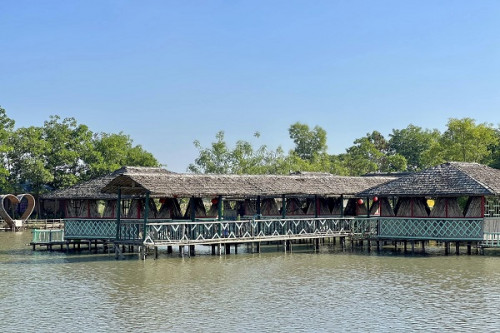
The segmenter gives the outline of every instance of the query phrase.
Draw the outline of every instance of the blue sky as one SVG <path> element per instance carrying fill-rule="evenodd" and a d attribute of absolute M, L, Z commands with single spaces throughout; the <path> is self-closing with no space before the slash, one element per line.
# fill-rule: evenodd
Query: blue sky
<path fill-rule="evenodd" d="M 182 172 L 198 156 L 192 142 L 197 138 L 205 147 L 211 143 L 219 130 L 224 130 L 229 144 L 242 139 L 276 148 L 279 144 L 287 151 L 294 146 L 288 135 L 289 126 L 298 121 L 312 126 L 319 125 L 328 132 L 329 153 L 342 153 L 357 138 L 376 129 L 386 136 L 394 129 L 404 128 L 410 123 L 427 128 L 444 129 L 449 118 L 471 117 L 480 122 L 499 124 L 500 86 L 500 1 L 332 1 L 122 1 L 42 1 L 2 0 L 0 6 L 0 104 L 16 122 L 16 127 L 39 126 L 53 114 L 75 118 L 95 132 L 125 132 L 172 170 Z M 259 139 L 252 138 L 255 131 L 262 133 Z"/>

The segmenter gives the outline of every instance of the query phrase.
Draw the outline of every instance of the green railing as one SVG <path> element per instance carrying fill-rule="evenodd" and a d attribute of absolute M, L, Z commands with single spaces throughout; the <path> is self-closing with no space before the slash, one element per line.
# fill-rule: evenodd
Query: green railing
<path fill-rule="evenodd" d="M 118 231 L 116 220 L 96 219 L 71 219 L 65 220 L 65 239 L 107 239 L 125 242 L 190 242 L 194 241 L 201 242 L 227 238 L 265 238 L 269 239 L 311 237 L 324 235 L 345 235 L 365 238 L 400 239 L 482 241 L 484 232 L 484 219 L 476 219 L 416 218 L 395 218 L 375 217 L 371 218 L 349 217 L 343 218 L 337 217 L 319 218 L 256 219 L 236 221 L 230 221 L 198 220 L 194 221 L 180 220 L 150 220 L 146 223 L 141 219 L 121 219 Z"/>
<path fill-rule="evenodd" d="M 483 219 L 467 219 L 459 218 L 455 219 L 443 218 L 379 218 L 379 223 L 378 238 L 402 239 L 437 240 L 452 240 L 475 241 L 483 241 Z"/>
<path fill-rule="evenodd" d="M 45 230 L 35 229 L 33 230 L 32 231 L 32 243 L 41 244 L 50 244 L 56 242 L 64 242 L 65 239 L 64 234 L 64 230 L 60 229 L 55 229 Z"/>
<path fill-rule="evenodd" d="M 376 233 L 376 223 L 369 219 L 339 218 L 297 218 L 295 219 L 259 219 L 232 221 L 170 221 L 165 223 L 149 222 L 146 226 L 146 243 L 181 243 L 185 242 L 196 243 L 206 243 L 219 241 L 223 239 L 254 240 L 270 240 L 295 238 L 322 237 L 344 235 Z M 135 237 L 139 239 L 142 231 L 141 225 L 138 221 L 134 226 Z"/>
<path fill-rule="evenodd" d="M 116 220 L 112 219 L 66 219 L 64 227 L 65 237 L 67 239 L 115 239 L 116 235 Z"/>

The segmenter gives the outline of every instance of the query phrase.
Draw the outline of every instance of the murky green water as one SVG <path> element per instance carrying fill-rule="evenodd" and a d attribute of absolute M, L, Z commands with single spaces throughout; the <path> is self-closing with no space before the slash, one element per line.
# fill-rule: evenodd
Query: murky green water
<path fill-rule="evenodd" d="M 216 256 L 201 255 L 191 258 L 162 255 L 157 259 L 138 260 L 136 255 L 117 261 L 112 254 L 69 254 L 42 251 L 32 252 L 29 246 L 30 233 L 1 233 L 0 238 L 0 332 L 90 331 L 95 332 L 153 332 L 288 331 L 369 331 L 446 329 L 460 331 L 498 331 L 500 327 L 500 257 L 492 255 L 480 256 L 443 256 L 438 254 L 409 256 L 387 252 L 382 255 L 363 253 L 342 252 L 325 248 L 319 253 L 308 251 L 289 253 L 278 252 Z"/>

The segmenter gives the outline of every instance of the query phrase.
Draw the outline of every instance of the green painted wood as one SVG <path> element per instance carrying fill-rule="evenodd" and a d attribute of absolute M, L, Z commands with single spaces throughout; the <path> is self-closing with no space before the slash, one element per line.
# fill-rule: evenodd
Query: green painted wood
<path fill-rule="evenodd" d="M 148 222 L 149 213 L 149 209 L 150 191 L 146 192 L 145 202 L 144 213 L 144 222 L 142 230 L 142 240 L 144 241 L 146 238 L 146 226 Z"/>
<path fill-rule="evenodd" d="M 378 236 L 381 238 L 404 239 L 435 240 L 471 240 L 479 241 L 483 240 L 483 219 L 467 219 L 435 218 L 379 218 L 379 232 Z"/>
<path fill-rule="evenodd" d="M 120 239 L 120 233 L 121 227 L 120 229 L 121 211 L 121 189 L 119 189 L 118 192 L 117 204 L 116 225 L 116 232 L 115 237 L 116 239 Z"/>

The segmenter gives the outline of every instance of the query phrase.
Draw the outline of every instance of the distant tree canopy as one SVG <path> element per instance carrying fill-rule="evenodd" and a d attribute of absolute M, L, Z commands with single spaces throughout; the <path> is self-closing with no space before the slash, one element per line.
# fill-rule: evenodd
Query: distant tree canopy
<path fill-rule="evenodd" d="M 226 142 L 223 130 L 217 133 L 213 142 L 205 148 L 197 139 L 194 143 L 199 155 L 188 167 L 188 171 L 196 173 L 239 174 L 287 174 L 298 171 L 321 172 L 354 176 L 369 173 L 381 173 L 407 171 L 416 171 L 448 161 L 477 162 L 500 168 L 500 128 L 494 128 L 492 124 L 484 123 L 478 124 L 471 118 L 458 119 L 450 118 L 447 124 L 447 129 L 442 133 L 436 129 L 428 130 L 411 124 L 403 129 L 393 129 L 387 139 L 376 130 L 357 139 L 342 154 L 327 154 L 327 132 L 319 126 L 312 128 L 299 122 L 292 124 L 287 132 L 295 145 L 287 154 L 279 145 L 275 150 L 263 145 L 255 147 L 248 141 L 240 140 L 232 147 Z M 73 118 L 62 119 L 58 116 L 52 116 L 40 127 L 33 126 L 15 129 L 15 121 L 9 118 L 5 110 L 0 107 L 0 193 L 29 191 L 37 195 L 48 190 L 64 188 L 88 179 L 106 174 L 123 166 L 160 166 L 154 156 L 139 145 L 134 145 L 131 137 L 123 133 L 93 133 L 86 125 L 80 124 Z M 254 137 L 260 138 L 258 131 Z"/>
<path fill-rule="evenodd" d="M 58 116 L 51 116 L 42 127 L 30 127 L 14 129 L 15 122 L 8 117 L 4 109 L 0 108 L 0 154 L 1 158 L 0 171 L 0 189 L 1 193 L 28 191 L 38 194 L 48 190 L 64 188 L 94 177 L 103 175 L 115 170 L 124 165 L 135 166 L 159 166 L 158 162 L 151 153 L 147 152 L 139 145 L 134 146 L 131 138 L 124 134 L 93 133 L 86 125 L 80 124 L 73 118 L 62 119 Z"/>
<path fill-rule="evenodd" d="M 500 128 L 495 129 L 492 124 L 483 123 L 477 124 L 472 118 L 456 119 L 448 120 L 446 132 L 441 133 L 436 129 L 428 130 L 411 124 L 403 129 L 393 129 L 387 140 L 380 132 L 375 131 L 355 140 L 352 146 L 347 148 L 345 153 L 334 155 L 327 154 L 327 132 L 317 125 L 311 130 L 308 125 L 297 122 L 289 127 L 289 136 L 296 146 L 285 155 L 280 146 L 274 151 L 265 146 L 255 149 L 247 141 L 238 141 L 235 148 L 230 148 L 224 138 L 224 132 L 217 133 L 215 142 L 209 147 L 203 147 L 199 141 L 193 142 L 200 153 L 194 163 L 189 165 L 188 170 L 197 173 L 237 173 L 260 174 L 287 174 L 298 171 L 328 172 L 333 174 L 354 176 L 370 173 L 380 173 L 410 171 L 416 171 L 448 161 L 480 162 L 500 169 Z"/>

